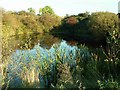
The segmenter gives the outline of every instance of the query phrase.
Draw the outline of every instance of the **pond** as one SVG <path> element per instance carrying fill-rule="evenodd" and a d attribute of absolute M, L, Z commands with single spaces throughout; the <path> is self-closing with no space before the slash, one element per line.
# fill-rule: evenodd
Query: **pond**
<path fill-rule="evenodd" d="M 64 39 L 64 40 L 60 38 L 56 37 L 52 36 L 54 35 L 46 34 L 41 34 L 33 35 L 35 34 L 31 34 L 29 35 L 20 35 L 8 37 L 3 38 L 2 43 L 2 54 L 3 56 L 7 56 L 13 52 L 17 52 L 16 51 L 18 52 L 20 50 L 22 51 L 29 50 L 33 49 L 35 46 L 39 44 L 40 47 L 44 49 L 49 49 L 55 44 L 60 44 L 61 42 L 65 41 L 65 42 L 67 45 L 73 47 L 71 46 L 76 46 L 76 47 L 82 43 L 81 41 L 80 43 L 74 40 L 73 39 L 69 40 Z M 91 47 L 92 45 L 93 47 L 92 43 L 91 45 L 87 45 Z"/>
<path fill-rule="evenodd" d="M 50 79 L 52 80 L 52 75 L 55 74 L 55 68 L 58 62 L 59 63 L 67 63 L 72 67 L 76 66 L 76 60 L 77 56 L 82 56 L 82 58 L 86 58 L 90 57 L 88 48 L 84 47 L 84 45 L 80 47 L 78 47 L 79 43 L 73 40 L 69 41 L 63 40 L 59 38 L 49 34 L 42 34 L 34 35 L 30 34 L 32 35 L 23 35 L 8 37 L 6 40 L 4 37 L 3 42 L 3 62 L 6 62 L 6 73 L 7 71 L 6 78 L 7 76 L 6 81 L 7 83 L 10 79 L 10 82 L 9 83 L 10 87 L 18 87 L 22 86 L 23 88 L 23 82 L 24 82 L 24 86 L 27 86 L 29 82 L 30 83 L 32 84 L 32 87 L 44 87 L 48 85 L 48 77 L 45 77 L 48 72 L 49 72 L 48 70 L 50 70 L 50 74 L 51 75 Z M 27 83 L 26 85 L 25 83 L 26 81 Z"/>

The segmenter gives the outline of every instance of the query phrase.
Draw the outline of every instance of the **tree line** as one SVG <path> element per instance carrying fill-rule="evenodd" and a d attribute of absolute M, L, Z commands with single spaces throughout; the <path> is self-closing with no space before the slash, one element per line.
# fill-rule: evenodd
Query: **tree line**
<path fill-rule="evenodd" d="M 110 12 L 95 12 L 91 14 L 88 13 L 90 12 L 80 13 L 77 15 L 68 15 L 68 14 L 63 18 L 59 17 L 61 16 L 56 15 L 52 8 L 50 6 L 46 6 L 44 7 L 39 9 L 39 14 L 36 15 L 35 13 L 35 9 L 29 7 L 27 11 L 22 10 L 22 11 L 15 12 L 7 11 L 3 11 L 3 33 L 6 35 L 14 35 L 18 34 L 35 33 L 48 33 L 48 32 L 52 33 L 56 35 L 59 34 L 59 36 L 64 36 L 62 35 L 69 37 L 74 37 L 78 39 L 91 40 L 95 39 L 93 40 L 97 41 L 106 39 L 107 36 L 109 36 L 109 32 L 111 32 L 115 30 L 116 28 L 119 30 L 120 21 L 117 14 Z M 9 31 L 9 34 L 8 33 Z"/>
<path fill-rule="evenodd" d="M 81 13 L 77 15 L 66 15 L 66 17 L 62 19 L 61 24 L 52 31 L 54 35 L 55 33 L 56 35 L 56 33 L 60 36 L 65 35 L 63 36 L 67 35 L 67 38 L 69 35 L 69 38 L 73 38 L 73 37 L 77 39 L 83 38 L 81 39 L 83 39 L 99 41 L 101 40 L 101 41 L 106 39 L 109 35 L 109 33 L 115 31 L 113 30 L 118 29 L 119 31 L 120 21 L 117 14 L 110 12 L 95 12 L 91 14 L 88 13 L 90 12 L 84 12 L 86 13 Z M 60 32 L 58 33 L 56 32 Z"/>
<path fill-rule="evenodd" d="M 56 15 L 50 6 L 46 6 L 42 8 L 40 8 L 39 12 L 40 13 L 36 15 L 35 13 L 35 9 L 31 8 L 27 8 L 29 9 L 26 11 L 22 10 L 22 11 L 15 12 L 11 11 L 7 11 L 3 10 L 3 33 L 9 35 L 24 34 L 29 33 L 44 33 L 48 32 L 53 28 L 59 25 L 61 21 L 61 18 L 57 15 Z M 9 31 L 9 34 L 8 33 Z"/>

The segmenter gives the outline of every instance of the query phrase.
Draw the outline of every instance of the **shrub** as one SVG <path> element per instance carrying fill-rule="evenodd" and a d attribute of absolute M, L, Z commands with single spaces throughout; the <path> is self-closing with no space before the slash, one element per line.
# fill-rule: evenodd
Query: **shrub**
<path fill-rule="evenodd" d="M 95 37 L 101 38 L 105 38 L 109 32 L 111 32 L 116 28 L 118 28 L 118 16 L 116 14 L 108 12 L 94 12 L 96 13 L 92 13 L 89 17 L 88 20 L 89 18 L 88 25 L 88 26 L 91 31 Z"/>

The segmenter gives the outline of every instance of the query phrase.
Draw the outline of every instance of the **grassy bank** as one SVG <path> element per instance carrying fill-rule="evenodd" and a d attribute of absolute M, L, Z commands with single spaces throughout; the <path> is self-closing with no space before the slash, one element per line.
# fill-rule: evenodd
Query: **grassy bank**
<path fill-rule="evenodd" d="M 114 89 L 119 89 L 120 87 L 120 75 L 119 71 L 120 67 L 120 44 L 119 33 L 117 29 L 112 33 L 109 34 L 112 35 L 108 38 L 107 42 L 108 48 L 106 52 L 101 48 L 97 48 L 97 49 L 93 51 L 85 46 L 81 45 L 79 49 L 76 47 L 72 47 L 74 48 L 70 50 L 68 46 L 69 51 L 68 52 L 67 47 L 63 48 L 58 44 L 54 45 L 53 48 L 53 52 L 55 53 L 50 53 L 46 48 L 44 52 L 44 54 L 39 47 L 39 45 L 34 49 L 37 53 L 33 55 L 29 52 L 27 52 L 21 51 L 20 54 L 8 58 L 8 62 L 7 62 L 4 74 L 4 83 L 3 87 L 6 88 L 11 88 L 9 87 L 16 88 L 26 88 L 24 87 L 31 88 L 29 87 L 36 88 L 60 88 L 64 89 L 77 88 L 87 88 L 85 89 L 94 88 L 103 89 L 107 88 Z"/>

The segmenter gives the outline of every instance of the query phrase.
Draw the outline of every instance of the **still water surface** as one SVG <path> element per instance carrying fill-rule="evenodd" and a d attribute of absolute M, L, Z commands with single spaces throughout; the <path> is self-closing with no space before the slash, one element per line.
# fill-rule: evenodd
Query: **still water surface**
<path fill-rule="evenodd" d="M 54 35 L 46 34 L 31 35 L 33 34 L 29 35 L 25 35 L 13 36 L 5 38 L 3 38 L 2 47 L 3 45 L 3 56 L 7 56 L 11 54 L 13 52 L 18 53 L 20 49 L 20 51 L 24 50 L 22 51 L 32 50 L 35 46 L 39 44 L 39 46 L 43 49 L 49 49 L 55 44 L 59 44 L 64 41 L 66 45 L 73 47 L 71 46 L 76 46 L 77 48 L 77 42 L 73 40 L 69 41 L 63 40 L 57 37 L 52 36 Z"/>
<path fill-rule="evenodd" d="M 50 65 L 49 66 L 53 73 L 54 75 L 54 67 L 56 64 L 58 57 L 61 59 L 62 59 L 62 63 L 70 63 L 68 64 L 72 67 L 77 64 L 76 63 L 75 58 L 76 60 L 76 49 L 78 52 L 79 50 L 82 57 L 83 55 L 83 58 L 89 56 L 89 52 L 87 49 L 83 48 L 78 48 L 77 43 L 78 45 L 78 42 L 71 40 L 73 41 L 66 41 L 59 38 L 53 36 L 49 34 L 40 34 L 36 35 L 25 35 L 13 36 L 6 39 L 3 44 L 3 59 L 5 60 L 7 56 L 8 61 L 9 60 L 10 60 L 8 65 L 7 68 L 8 68 L 7 70 L 8 74 L 7 75 L 9 81 L 11 78 L 10 86 L 13 87 L 17 87 L 21 85 L 23 80 L 24 79 L 29 81 L 27 82 L 31 82 L 38 81 L 42 82 L 45 80 L 42 80 L 42 74 L 37 73 L 40 72 L 41 72 L 47 69 L 48 69 L 46 65 Z M 43 83 L 39 83 L 42 84 L 41 87 L 44 86 Z M 35 77 L 39 77 L 40 78 L 35 78 Z M 47 79 L 46 82 L 45 84 L 47 84 Z M 42 69 L 42 70 L 40 68 L 39 70 L 40 66 Z M 29 78 L 30 80 L 26 79 Z M 32 73 L 32 77 L 31 75 Z M 34 73 L 34 77 L 33 75 Z M 64 58 L 61 58 L 62 57 Z"/>

